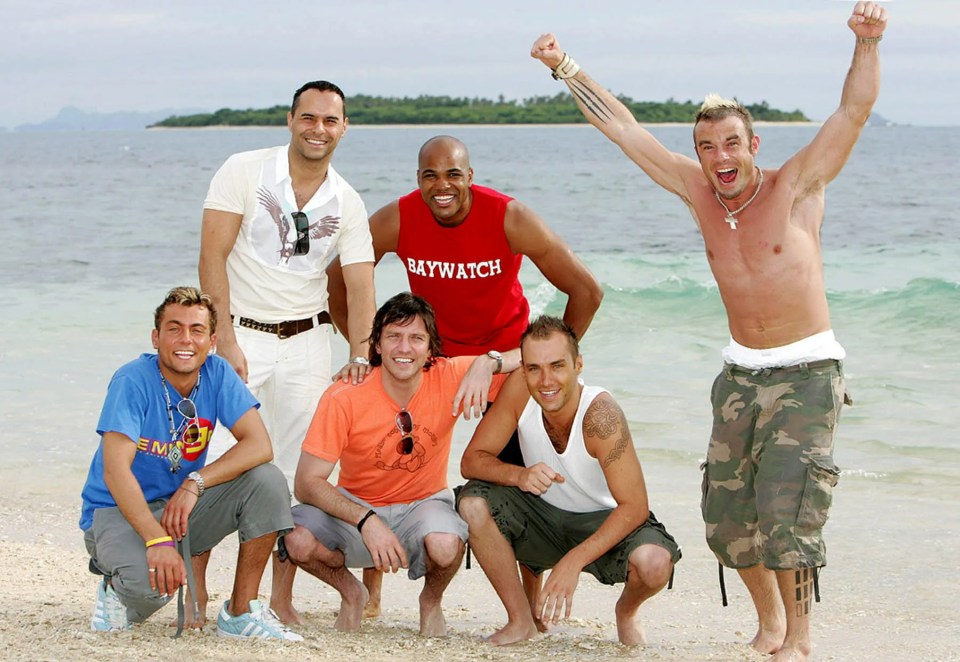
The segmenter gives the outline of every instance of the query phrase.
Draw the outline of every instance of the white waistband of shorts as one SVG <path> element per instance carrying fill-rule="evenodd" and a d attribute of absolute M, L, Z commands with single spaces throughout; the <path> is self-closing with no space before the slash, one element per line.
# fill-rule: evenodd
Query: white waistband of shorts
<path fill-rule="evenodd" d="M 741 345 L 731 338 L 729 345 L 721 351 L 724 362 L 751 369 L 759 369 L 779 367 L 785 367 L 827 359 L 843 360 L 846 354 L 843 348 L 836 339 L 831 329 L 783 346 L 764 349 L 753 349 Z"/>

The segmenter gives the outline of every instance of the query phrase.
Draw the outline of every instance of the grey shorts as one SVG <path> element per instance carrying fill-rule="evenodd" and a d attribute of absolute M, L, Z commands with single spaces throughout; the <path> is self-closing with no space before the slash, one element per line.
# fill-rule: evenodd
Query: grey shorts
<path fill-rule="evenodd" d="M 459 492 L 458 500 L 467 497 L 479 497 L 484 499 L 498 528 L 513 548 L 517 559 L 537 575 L 555 566 L 564 555 L 596 532 L 613 510 L 605 510 L 582 513 L 573 513 L 552 506 L 540 497 L 511 486 L 500 486 L 481 481 L 470 480 Z M 683 556 L 675 540 L 651 512 L 647 521 L 583 570 L 607 585 L 626 582 L 629 555 L 640 545 L 655 544 L 667 550 L 674 564 Z"/>
<path fill-rule="evenodd" d="M 397 536 L 408 557 L 408 577 L 413 580 L 418 579 L 426 574 L 426 553 L 423 542 L 426 535 L 433 533 L 443 533 L 456 534 L 463 542 L 467 540 L 467 524 L 455 511 L 452 493 L 448 488 L 424 499 L 408 503 L 375 507 L 351 494 L 342 488 L 337 488 L 345 497 L 374 511 Z M 293 520 L 296 525 L 305 527 L 321 543 L 330 550 L 339 550 L 344 553 L 346 566 L 353 568 L 373 567 L 373 560 L 355 525 L 336 518 L 311 505 L 300 504 L 293 507 Z"/>
<path fill-rule="evenodd" d="M 273 464 L 264 464 L 245 472 L 232 481 L 208 488 L 191 513 L 187 524 L 191 554 L 198 555 L 210 550 L 235 530 L 241 543 L 275 532 L 284 534 L 294 528 L 290 508 L 290 496 L 283 473 Z M 150 588 L 144 541 L 116 507 L 95 509 L 92 526 L 84 533 L 84 541 L 93 566 L 110 579 L 114 589 L 127 609 L 128 619 L 132 622 L 141 622 L 166 603 L 172 596 L 164 598 Z M 159 521 L 167 502 L 164 498 L 148 504 L 155 518 Z"/>

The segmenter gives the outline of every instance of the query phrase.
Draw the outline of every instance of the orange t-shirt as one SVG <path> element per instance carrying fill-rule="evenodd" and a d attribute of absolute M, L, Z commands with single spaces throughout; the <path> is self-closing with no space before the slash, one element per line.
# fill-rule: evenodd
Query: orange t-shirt
<path fill-rule="evenodd" d="M 302 450 L 331 463 L 340 462 L 339 486 L 375 506 L 406 503 L 425 498 L 447 487 L 447 470 L 453 431 L 457 418 L 451 415 L 452 402 L 460 383 L 475 357 L 439 358 L 432 368 L 424 372 L 421 385 L 406 407 L 413 420 L 414 450 L 406 456 L 397 449 L 402 436 L 394 419 L 401 408 L 383 389 L 380 367 L 374 368 L 360 385 L 335 382 L 322 396 L 303 443 Z M 495 375 L 488 398 L 495 398 L 506 376 Z"/>

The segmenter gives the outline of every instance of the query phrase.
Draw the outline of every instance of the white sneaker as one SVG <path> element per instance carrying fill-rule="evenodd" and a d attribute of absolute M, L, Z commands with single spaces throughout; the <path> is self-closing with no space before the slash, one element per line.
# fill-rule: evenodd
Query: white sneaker
<path fill-rule="evenodd" d="M 91 629 L 95 631 L 113 632 L 127 630 L 131 627 L 127 619 L 125 607 L 110 584 L 104 578 L 98 586 L 96 601 L 91 623 Z"/>
<path fill-rule="evenodd" d="M 217 632 L 219 636 L 234 638 L 250 638 L 273 639 L 295 642 L 303 641 L 303 637 L 286 627 L 272 610 L 264 607 L 259 600 L 253 600 L 249 602 L 250 611 L 233 617 L 228 611 L 229 599 L 224 604 L 219 613 L 217 621 Z"/>

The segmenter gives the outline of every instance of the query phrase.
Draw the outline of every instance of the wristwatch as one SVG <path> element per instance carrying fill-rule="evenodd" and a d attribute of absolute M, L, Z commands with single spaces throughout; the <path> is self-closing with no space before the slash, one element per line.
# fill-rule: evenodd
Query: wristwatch
<path fill-rule="evenodd" d="M 501 353 L 495 350 L 491 350 L 486 353 L 488 357 L 496 361 L 497 366 L 493 374 L 498 374 L 502 372 L 503 364 L 503 358 Z"/>
<path fill-rule="evenodd" d="M 369 361 L 367 358 L 360 356 L 355 356 L 350 361 L 351 364 L 362 365 L 366 366 L 369 365 Z"/>
<path fill-rule="evenodd" d="M 200 497 L 205 492 L 204 480 L 201 474 L 197 471 L 193 471 L 188 474 L 186 480 L 193 480 L 197 486 L 198 490 L 197 496 Z"/>

